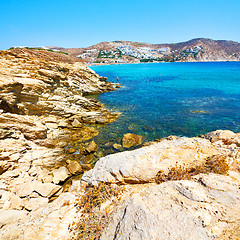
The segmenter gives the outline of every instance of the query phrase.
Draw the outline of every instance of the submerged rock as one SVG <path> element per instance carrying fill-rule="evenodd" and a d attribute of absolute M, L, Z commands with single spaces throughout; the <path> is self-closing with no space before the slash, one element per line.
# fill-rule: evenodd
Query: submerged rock
<path fill-rule="evenodd" d="M 73 148 L 70 148 L 68 151 L 69 154 L 75 153 L 77 151 Z"/>
<path fill-rule="evenodd" d="M 75 175 L 81 173 L 82 169 L 81 165 L 76 161 L 69 161 L 68 164 L 68 170 L 69 170 L 71 174 Z"/>
<path fill-rule="evenodd" d="M 126 133 L 128 134 L 124 134 L 122 141 L 122 146 L 125 148 L 129 148 L 135 146 L 141 145 L 143 141 L 143 137 L 142 136 L 130 133 Z"/>
<path fill-rule="evenodd" d="M 86 147 L 83 152 L 85 153 L 83 154 L 89 154 L 94 152 L 97 151 L 98 147 L 96 143 L 93 141 L 91 141 Z"/>
<path fill-rule="evenodd" d="M 113 148 L 120 151 L 123 151 L 125 149 L 121 146 L 123 145 L 118 144 L 114 143 L 116 144 L 113 144 Z"/>

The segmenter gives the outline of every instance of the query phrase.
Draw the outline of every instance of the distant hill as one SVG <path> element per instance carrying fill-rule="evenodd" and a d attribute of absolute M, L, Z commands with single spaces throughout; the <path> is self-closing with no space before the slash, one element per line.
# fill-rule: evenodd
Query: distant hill
<path fill-rule="evenodd" d="M 68 54 L 81 59 L 90 63 L 117 63 L 140 62 L 165 61 L 170 62 L 181 61 L 179 62 L 210 61 L 240 61 L 240 43 L 232 41 L 222 40 L 215 40 L 203 38 L 197 38 L 184 42 L 169 44 L 152 44 L 140 42 L 123 41 L 103 42 L 97 44 L 86 48 L 69 48 L 49 47 L 49 48 L 68 53 Z"/>

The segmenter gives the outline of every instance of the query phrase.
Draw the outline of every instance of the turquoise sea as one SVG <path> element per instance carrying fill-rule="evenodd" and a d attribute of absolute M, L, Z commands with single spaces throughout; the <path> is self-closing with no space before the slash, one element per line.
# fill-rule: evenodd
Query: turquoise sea
<path fill-rule="evenodd" d="M 97 99 L 106 105 L 111 110 L 118 111 L 122 113 L 121 117 L 116 121 L 104 127 L 96 138 L 98 142 L 105 136 L 116 143 L 120 143 L 123 134 L 130 132 L 144 136 L 146 141 L 157 139 L 171 135 L 184 136 L 192 137 L 218 129 L 228 129 L 236 132 L 240 132 L 240 62 L 208 62 L 206 63 L 158 63 L 93 66 L 90 68 L 100 75 L 108 78 L 108 81 L 116 82 L 118 76 L 120 84 L 124 87 L 119 90 L 98 95 Z"/>

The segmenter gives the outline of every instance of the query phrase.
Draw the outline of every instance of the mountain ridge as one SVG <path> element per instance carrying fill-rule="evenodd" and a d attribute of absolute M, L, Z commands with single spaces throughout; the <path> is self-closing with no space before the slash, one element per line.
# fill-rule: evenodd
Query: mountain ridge
<path fill-rule="evenodd" d="M 120 40 L 108 42 L 103 42 L 84 48 L 70 48 L 50 47 L 50 49 L 55 49 L 66 52 L 70 55 L 80 58 L 89 63 L 128 63 L 161 61 L 174 62 L 183 62 L 206 61 L 240 61 L 240 43 L 230 40 L 215 40 L 207 38 L 195 38 L 184 42 L 174 43 L 157 43 L 153 44 L 149 43 L 128 41 Z M 121 47 L 125 45 L 125 48 Z"/>

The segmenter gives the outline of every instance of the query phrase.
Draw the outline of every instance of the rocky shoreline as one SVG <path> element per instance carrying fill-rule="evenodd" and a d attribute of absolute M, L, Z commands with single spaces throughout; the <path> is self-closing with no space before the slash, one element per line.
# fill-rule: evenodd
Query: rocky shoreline
<path fill-rule="evenodd" d="M 87 125 L 92 124 L 104 124 L 113 121 L 119 114 L 110 112 L 101 104 L 97 100 L 85 97 L 86 94 L 103 92 L 115 90 L 119 85 L 107 82 L 106 78 L 100 77 L 88 68 L 66 56 L 55 59 L 53 54 L 24 49 L 24 50 L 0 51 L 0 178 L 1 182 L 0 189 L 0 226 L 1 230 L 8 224 L 34 214 L 36 209 L 43 206 L 46 210 L 53 199 L 60 197 L 64 189 L 62 184 L 73 175 L 77 175 L 91 168 L 91 164 L 83 164 L 70 160 L 70 150 L 66 148 L 71 141 L 76 140 L 84 141 L 90 139 L 97 134 L 97 130 Z M 93 151 L 94 146 L 87 144 L 85 152 L 86 156 Z M 50 214 L 47 210 L 45 215 Z"/>
<path fill-rule="evenodd" d="M 81 151 L 86 157 L 96 151 L 97 147 L 94 141 L 89 141 L 98 131 L 88 124 L 102 124 L 112 122 L 119 114 L 110 112 L 99 102 L 90 98 L 86 98 L 86 94 L 103 92 L 115 90 L 119 85 L 108 82 L 88 68 L 66 56 L 57 56 L 27 49 L 0 52 L 0 239 L 85 239 L 98 238 L 106 240 L 115 239 L 235 239 L 240 235 L 240 214 L 238 210 L 240 198 L 240 133 L 218 130 L 199 137 L 189 138 L 173 136 L 146 144 L 142 148 L 101 157 L 94 167 L 90 164 L 82 164 L 70 157 L 76 150 L 69 148 L 69 142 L 77 140 L 83 142 L 88 140 Z M 143 143 L 141 136 L 125 134 L 121 145 L 114 147 L 123 149 Z M 82 178 L 72 178 L 67 192 L 63 185 L 72 177 L 83 173 Z"/>

